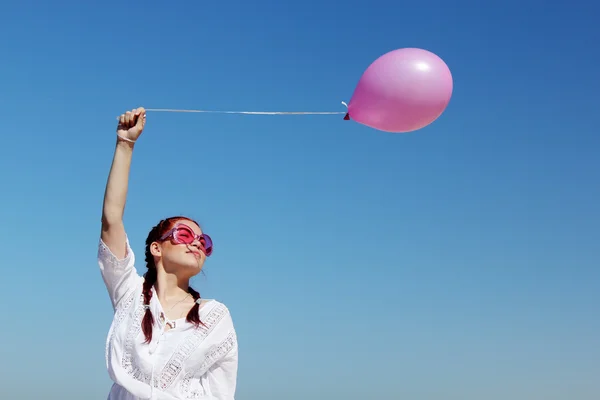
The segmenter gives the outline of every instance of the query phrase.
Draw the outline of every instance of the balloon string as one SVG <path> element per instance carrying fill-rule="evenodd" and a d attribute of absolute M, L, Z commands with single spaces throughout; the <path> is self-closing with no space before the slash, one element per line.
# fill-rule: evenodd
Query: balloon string
<path fill-rule="evenodd" d="M 188 113 L 204 113 L 227 114 L 234 114 L 257 115 L 347 115 L 347 112 L 323 112 L 301 111 L 296 112 L 276 111 L 231 111 L 209 110 L 178 109 L 154 108 L 150 108 L 145 111 L 154 112 L 165 112 Z M 342 103 L 346 108 L 348 107 L 346 103 L 342 101 Z"/>
<path fill-rule="evenodd" d="M 175 109 L 156 109 L 150 108 L 145 111 L 154 112 L 167 112 L 190 113 L 205 113 L 228 114 L 234 114 L 257 115 L 337 115 L 346 114 L 346 112 L 314 112 L 306 111 L 296 112 L 274 111 L 230 111 L 208 110 Z"/>

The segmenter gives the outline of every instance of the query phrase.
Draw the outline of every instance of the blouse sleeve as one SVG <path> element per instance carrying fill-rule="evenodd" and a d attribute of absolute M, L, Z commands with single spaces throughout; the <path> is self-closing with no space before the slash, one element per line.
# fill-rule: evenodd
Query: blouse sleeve
<path fill-rule="evenodd" d="M 220 400 L 234 400 L 237 380 L 238 360 L 238 353 L 237 342 L 236 345 L 231 349 L 227 355 L 220 360 L 211 368 L 212 370 L 209 376 L 209 382 L 214 398 Z"/>
<path fill-rule="evenodd" d="M 236 390 L 238 367 L 238 344 L 236 332 L 228 308 L 226 314 L 217 330 L 222 337 L 219 343 L 214 349 L 213 356 L 216 360 L 209 370 L 208 377 L 211 392 L 215 399 L 222 400 L 234 400 Z"/>
<path fill-rule="evenodd" d="M 98 261 L 101 273 L 111 301 L 115 310 L 120 300 L 128 293 L 135 288 L 140 279 L 135 268 L 135 256 L 130 246 L 128 239 L 126 237 L 126 253 L 125 258 L 119 259 L 113 254 L 105 243 L 100 238 L 98 253 Z"/>

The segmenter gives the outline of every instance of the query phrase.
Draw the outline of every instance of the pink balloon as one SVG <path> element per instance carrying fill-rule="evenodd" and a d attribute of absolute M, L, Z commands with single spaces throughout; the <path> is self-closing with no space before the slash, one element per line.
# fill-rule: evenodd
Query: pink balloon
<path fill-rule="evenodd" d="M 354 121 L 379 130 L 396 133 L 408 132 L 420 129 L 432 123 L 444 112 L 452 96 L 453 84 L 451 72 L 443 60 L 436 55 L 426 50 L 414 48 L 403 48 L 386 53 L 373 62 L 362 75 L 348 105 L 348 116 Z"/>

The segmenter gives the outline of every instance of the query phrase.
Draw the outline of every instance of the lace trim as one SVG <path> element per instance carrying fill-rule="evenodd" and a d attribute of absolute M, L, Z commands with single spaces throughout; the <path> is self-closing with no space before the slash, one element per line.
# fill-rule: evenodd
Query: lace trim
<path fill-rule="evenodd" d="M 195 371 L 186 374 L 182 380 L 180 388 L 186 399 L 198 399 L 204 396 L 205 392 L 200 384 L 198 388 L 191 388 L 191 383 L 195 376 L 201 376 L 216 362 L 223 357 L 233 349 L 237 342 L 237 338 L 235 330 L 232 330 L 224 340 L 209 353 L 206 355 L 204 360 L 200 367 Z"/>
<path fill-rule="evenodd" d="M 184 363 L 199 346 L 210 333 L 218 323 L 228 312 L 227 308 L 222 304 L 217 304 L 210 312 L 205 321 L 202 322 L 207 326 L 201 325 L 180 344 L 161 372 L 159 379 L 155 382 L 155 386 L 163 390 L 169 387 L 182 370 Z"/>
<path fill-rule="evenodd" d="M 110 352 L 109 351 L 109 346 L 113 341 L 115 333 L 126 316 L 129 309 L 135 297 L 135 291 L 131 291 L 118 307 L 114 317 L 113 323 L 110 330 L 106 344 L 105 355 L 106 353 L 106 359 L 108 360 Z"/>
<path fill-rule="evenodd" d="M 134 317 L 127 334 L 122 361 L 122 366 L 127 373 L 139 381 L 149 384 L 151 379 L 151 375 L 143 372 L 137 367 L 133 365 L 133 355 L 134 343 L 141 330 L 141 321 L 145 310 L 143 306 L 143 293 L 140 297 L 139 305 L 136 310 Z"/>
<path fill-rule="evenodd" d="M 216 347 L 212 351 L 206 355 L 204 360 L 200 368 L 200 375 L 204 374 L 212 365 L 220 359 L 224 357 L 234 346 L 237 342 L 237 339 L 235 331 L 231 331 L 226 338 Z"/>

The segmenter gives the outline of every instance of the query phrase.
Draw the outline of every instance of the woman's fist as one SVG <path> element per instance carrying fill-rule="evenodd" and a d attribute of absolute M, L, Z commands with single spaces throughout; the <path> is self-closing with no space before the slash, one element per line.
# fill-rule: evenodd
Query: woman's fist
<path fill-rule="evenodd" d="M 146 113 L 144 108 L 140 107 L 132 110 L 120 115 L 117 130 L 117 135 L 124 139 L 132 142 L 136 141 L 142 132 L 144 128 L 146 120 Z"/>

